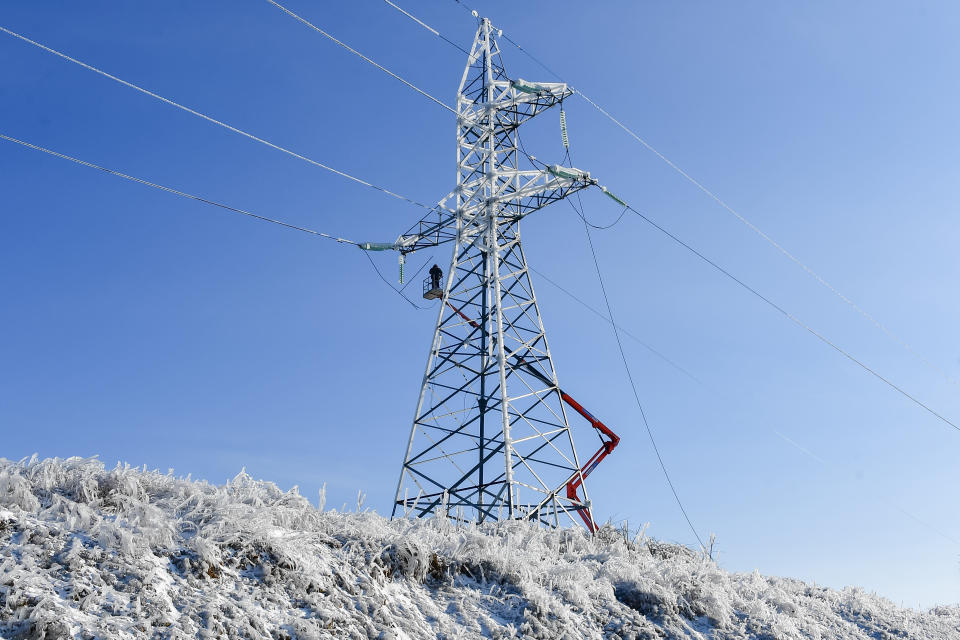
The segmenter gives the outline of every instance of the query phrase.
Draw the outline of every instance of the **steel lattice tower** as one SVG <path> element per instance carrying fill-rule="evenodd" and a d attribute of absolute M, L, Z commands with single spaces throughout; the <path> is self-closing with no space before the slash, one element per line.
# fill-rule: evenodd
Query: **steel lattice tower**
<path fill-rule="evenodd" d="M 521 168 L 518 139 L 520 125 L 574 93 L 564 83 L 532 83 L 508 78 L 503 68 L 493 26 L 484 18 L 478 28 L 459 89 L 457 103 L 458 187 L 441 201 L 437 209 L 400 237 L 394 247 L 404 254 L 450 241 L 455 246 L 443 287 L 439 314 L 396 495 L 394 515 L 424 516 L 441 512 L 452 518 L 481 521 L 527 518 L 552 526 L 563 524 L 577 512 L 589 524 L 592 520 L 587 494 L 577 495 L 585 473 L 581 470 L 521 242 L 519 223 L 526 215 L 595 183 L 586 172 L 557 166 Z"/>

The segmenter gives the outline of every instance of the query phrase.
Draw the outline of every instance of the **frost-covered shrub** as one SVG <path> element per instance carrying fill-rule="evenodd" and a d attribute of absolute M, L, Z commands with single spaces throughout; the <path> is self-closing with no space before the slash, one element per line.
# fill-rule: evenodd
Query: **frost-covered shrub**
<path fill-rule="evenodd" d="M 36 512 L 40 507 L 40 502 L 33 493 L 30 483 L 23 477 L 5 470 L 0 472 L 0 506 L 15 507 L 30 512 Z"/>
<path fill-rule="evenodd" d="M 675 616 L 679 614 L 679 608 L 673 598 L 673 594 L 663 587 L 651 581 L 644 583 L 638 582 L 623 582 L 614 586 L 614 595 L 617 600 L 627 606 L 637 611 L 646 617 L 663 618 L 670 616 Z"/>
<path fill-rule="evenodd" d="M 841 639 L 908 638 L 935 640 L 960 638 L 960 610 L 943 606 L 924 613 L 900 609 L 881 598 L 856 590 L 834 591 L 786 579 L 725 572 L 699 552 L 654 540 L 631 539 L 626 530 L 607 526 L 593 537 L 578 529 L 546 530 L 524 522 L 459 526 L 450 520 L 389 521 L 373 513 L 341 513 L 317 510 L 294 489 L 286 491 L 241 472 L 222 487 L 122 465 L 108 470 L 96 459 L 0 461 L 0 639 L 13 640 L 40 638 L 265 638 L 278 639 L 563 638 Z"/>
<path fill-rule="evenodd" d="M 380 559 L 385 566 L 389 575 L 394 576 L 401 576 L 415 582 L 420 583 L 424 581 L 430 569 L 432 556 L 434 560 L 436 556 L 410 540 L 404 540 L 387 546 L 381 554 Z"/>

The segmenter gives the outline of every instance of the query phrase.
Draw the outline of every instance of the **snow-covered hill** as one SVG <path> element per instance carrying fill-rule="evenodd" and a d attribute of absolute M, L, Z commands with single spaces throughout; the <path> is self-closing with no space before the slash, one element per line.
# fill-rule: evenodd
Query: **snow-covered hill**
<path fill-rule="evenodd" d="M 222 487 L 128 467 L 107 470 L 97 459 L 0 461 L 0 637 L 5 638 L 373 638 L 688 638 L 960 639 L 960 608 L 938 608 L 923 613 L 896 607 L 891 602 L 855 589 L 837 591 L 780 578 L 725 572 L 699 553 L 651 540 L 633 540 L 611 527 L 592 539 L 578 530 L 545 530 L 517 522 L 494 526 L 458 528 L 448 521 L 389 521 L 375 514 L 322 512 L 299 495 L 241 474 Z"/>

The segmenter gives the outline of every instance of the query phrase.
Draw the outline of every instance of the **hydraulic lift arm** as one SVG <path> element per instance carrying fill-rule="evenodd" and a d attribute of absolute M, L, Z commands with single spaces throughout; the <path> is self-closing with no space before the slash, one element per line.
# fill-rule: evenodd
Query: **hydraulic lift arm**
<path fill-rule="evenodd" d="M 620 438 L 608 427 L 562 389 L 558 389 L 562 400 L 590 423 L 598 432 L 602 441 L 600 449 L 583 464 L 579 472 L 572 477 L 567 484 L 567 498 L 573 500 L 580 501 L 578 490 L 584 480 L 599 464 L 603 459 L 613 451 L 620 442 Z M 596 531 L 597 527 L 590 514 L 589 510 L 578 511 L 588 530 L 592 533 Z M 522 365 L 527 372 L 536 377 L 546 384 L 553 384 L 531 365 L 521 362 Z"/>

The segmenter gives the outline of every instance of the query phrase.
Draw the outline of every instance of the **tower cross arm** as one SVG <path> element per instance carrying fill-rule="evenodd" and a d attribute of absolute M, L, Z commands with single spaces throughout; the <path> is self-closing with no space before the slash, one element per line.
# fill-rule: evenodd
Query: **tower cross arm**
<path fill-rule="evenodd" d="M 461 94 L 458 100 L 458 123 L 467 129 L 485 122 L 490 110 L 498 112 L 498 123 L 501 127 L 505 126 L 514 127 L 544 111 L 560 103 L 575 92 L 566 83 L 556 82 L 537 83 L 519 79 L 514 81 L 504 77 L 493 82 L 493 99 L 488 102 L 477 102 Z"/>
<path fill-rule="evenodd" d="M 494 84 L 505 85 L 504 95 L 498 101 L 500 109 L 525 106 L 526 115 L 530 117 L 561 102 L 575 92 L 565 83 L 560 82 L 544 83 L 531 82 L 521 79 L 498 82 Z"/>
<path fill-rule="evenodd" d="M 468 231 L 478 216 L 484 213 L 491 201 L 498 205 L 499 217 L 504 221 L 516 221 L 541 208 L 597 183 L 588 172 L 575 168 L 549 164 L 544 169 L 503 172 L 495 194 L 489 198 L 481 197 L 479 190 L 471 192 L 471 183 L 451 193 L 440 202 L 441 206 L 425 216 L 397 239 L 393 248 L 405 254 L 457 240 L 457 217 L 461 218 L 463 231 Z M 450 211 L 442 205 L 459 193 L 464 203 L 459 211 Z"/>
<path fill-rule="evenodd" d="M 543 170 L 516 172 L 526 179 L 525 183 L 521 180 L 521 186 L 501 199 L 506 205 L 500 215 L 502 219 L 514 221 L 527 216 L 537 210 L 567 197 L 583 189 L 598 184 L 590 173 L 576 168 L 556 165 L 547 165 Z"/>

